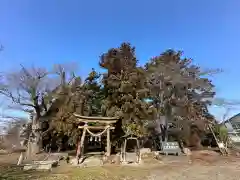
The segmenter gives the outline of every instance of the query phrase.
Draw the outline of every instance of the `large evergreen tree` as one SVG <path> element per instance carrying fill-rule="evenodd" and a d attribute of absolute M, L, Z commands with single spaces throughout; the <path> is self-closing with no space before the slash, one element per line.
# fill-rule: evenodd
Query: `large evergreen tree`
<path fill-rule="evenodd" d="M 54 137 L 58 142 L 59 147 L 63 145 L 63 138 L 67 139 L 67 143 L 73 145 L 77 142 L 78 139 L 81 134 L 81 132 L 78 128 L 79 123 L 73 114 L 76 113 L 81 115 L 90 116 L 97 116 L 101 115 L 101 102 L 104 96 L 103 95 L 101 85 L 98 83 L 100 75 L 93 69 L 83 83 L 82 82 L 80 77 L 75 77 L 70 84 L 66 84 L 64 88 L 63 88 L 58 92 L 54 92 L 55 96 L 57 95 L 55 102 L 52 107 L 48 114 L 45 115 L 45 118 L 48 118 L 48 129 L 45 134 L 48 139 Z"/>
<path fill-rule="evenodd" d="M 150 110 L 148 105 L 143 99 L 148 97 L 148 89 L 146 85 L 146 78 L 144 69 L 137 65 L 138 62 L 136 56 L 134 47 L 127 43 L 122 43 L 119 48 L 113 48 L 109 50 L 101 56 L 100 66 L 106 70 L 103 79 L 103 83 L 105 90 L 106 94 L 106 98 L 103 104 L 102 109 L 105 116 L 117 116 L 121 118 L 122 122 L 122 126 L 126 134 L 130 134 L 141 135 L 144 133 L 144 127 L 147 119 L 152 119 Z"/>
<path fill-rule="evenodd" d="M 208 113 L 207 106 L 212 101 L 208 101 L 216 94 L 213 91 L 213 86 L 210 80 L 202 75 L 207 75 L 211 72 L 203 72 L 199 67 L 192 64 L 192 60 L 187 58 L 182 58 L 182 52 L 177 52 L 173 50 L 167 50 L 159 56 L 151 59 L 150 62 L 146 63 L 145 68 L 147 76 L 148 86 L 150 90 L 150 97 L 158 110 L 158 114 L 162 115 L 166 117 L 165 119 L 174 123 L 178 127 L 183 127 L 184 124 L 189 127 L 189 123 L 186 122 L 186 120 L 193 121 L 201 119 L 204 124 L 205 117 Z"/>
<path fill-rule="evenodd" d="M 29 100 L 28 104 L 19 97 L 19 91 L 16 92 L 16 98 L 10 90 L 10 87 L 2 87 L 2 93 L 19 105 L 32 108 L 23 110 L 34 110 L 37 115 L 35 118 L 39 124 L 41 131 L 38 131 L 39 139 L 46 137 L 48 141 L 53 138 L 61 140 L 66 137 L 74 145 L 81 132 L 77 129 L 78 123 L 73 115 L 75 113 L 88 116 L 116 116 L 120 118 L 116 129 L 123 129 L 125 134 L 133 134 L 139 136 L 145 135 L 147 129 L 146 126 L 150 120 L 158 119 L 157 115 L 165 116 L 167 120 L 172 122 L 178 127 L 185 128 L 184 132 L 189 132 L 189 127 L 193 121 L 203 127 L 210 117 L 207 108 L 215 94 L 213 91 L 213 85 L 209 79 L 203 76 L 209 74 L 209 72 L 203 72 L 200 67 L 192 65 L 192 59 L 182 58 L 182 52 L 172 50 L 168 50 L 156 57 L 151 59 L 144 67 L 139 66 L 135 52 L 135 48 L 128 43 L 122 43 L 119 47 L 110 49 L 100 57 L 100 67 L 105 70 L 102 76 L 93 69 L 83 83 L 80 78 L 73 75 L 71 79 L 66 78 L 66 69 L 60 66 L 55 67 L 56 72 L 60 77 L 61 82 L 51 90 L 44 88 L 43 93 L 41 83 L 42 79 L 38 71 L 33 75 L 29 74 L 24 67 L 22 70 L 20 76 L 15 74 L 17 80 L 22 92 L 27 92 L 29 96 Z M 151 99 L 153 102 L 153 106 L 144 100 Z M 44 77 L 50 73 L 43 73 Z"/>

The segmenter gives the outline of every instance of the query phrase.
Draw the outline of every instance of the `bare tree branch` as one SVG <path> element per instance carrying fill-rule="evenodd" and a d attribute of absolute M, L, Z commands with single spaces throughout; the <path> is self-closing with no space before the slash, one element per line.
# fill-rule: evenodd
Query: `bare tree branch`
<path fill-rule="evenodd" d="M 21 96 L 19 92 L 18 91 L 16 96 L 14 96 L 12 92 L 10 92 L 7 90 L 6 90 L 2 92 L 2 94 L 11 99 L 13 103 L 18 104 L 22 106 L 27 106 L 35 108 L 35 106 L 33 104 L 29 103 L 23 103 L 21 100 L 22 97 Z"/>
<path fill-rule="evenodd" d="M 59 75 L 61 82 L 61 84 L 65 84 L 66 83 L 68 78 L 67 79 L 67 74 L 65 73 L 70 73 L 70 78 L 69 76 L 68 84 L 72 82 L 72 81 L 75 77 L 75 72 L 77 68 L 77 65 L 73 63 L 70 63 L 66 64 L 57 64 L 53 66 L 53 68 L 52 72 L 55 74 Z"/>
<path fill-rule="evenodd" d="M 13 104 L 15 105 L 9 105 L 8 104 L 7 109 L 11 110 L 24 112 L 28 113 L 28 114 L 33 112 L 33 110 L 34 109 L 30 108 L 17 104 Z"/>

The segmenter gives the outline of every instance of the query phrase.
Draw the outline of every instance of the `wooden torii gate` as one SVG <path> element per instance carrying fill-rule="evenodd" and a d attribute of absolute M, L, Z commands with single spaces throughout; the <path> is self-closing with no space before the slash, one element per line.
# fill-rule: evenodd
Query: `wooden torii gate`
<path fill-rule="evenodd" d="M 95 117 L 83 116 L 76 114 L 73 115 L 79 120 L 77 121 L 81 122 L 85 124 L 77 127 L 80 129 L 84 129 L 83 130 L 81 138 L 80 143 L 78 144 L 76 157 L 78 161 L 78 163 L 81 163 L 83 161 L 84 143 L 87 131 L 91 136 L 97 137 L 101 137 L 104 133 L 107 133 L 107 150 L 106 155 L 110 157 L 111 151 L 110 130 L 112 130 L 116 128 L 112 125 L 118 121 L 118 118 L 116 117 Z M 92 130 L 102 130 L 102 132 L 96 134 L 90 131 Z M 98 123 L 102 125 L 100 125 L 92 126 L 87 123 Z"/>

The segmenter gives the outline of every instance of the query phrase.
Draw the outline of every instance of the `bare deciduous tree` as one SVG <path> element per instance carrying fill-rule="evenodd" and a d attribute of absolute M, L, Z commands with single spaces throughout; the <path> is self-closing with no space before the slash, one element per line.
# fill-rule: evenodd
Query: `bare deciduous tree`
<path fill-rule="evenodd" d="M 56 65 L 59 69 L 54 68 L 54 71 L 47 71 L 46 69 L 33 67 L 29 68 L 22 66 L 20 70 L 16 72 L 6 74 L 4 78 L 4 84 L 1 88 L 1 94 L 8 98 L 12 101 L 12 105 L 9 107 L 16 110 L 25 112 L 33 116 L 31 125 L 32 129 L 31 136 L 29 139 L 30 143 L 28 143 L 29 147 L 27 148 L 31 149 L 31 154 L 37 153 L 41 150 L 42 140 L 42 128 L 41 117 L 47 112 L 48 108 L 52 101 L 52 100 L 48 95 L 52 92 L 64 82 L 66 81 L 65 72 L 66 72 L 64 66 Z M 50 76 L 55 74 L 60 75 L 60 78 L 55 76 L 56 77 Z"/>

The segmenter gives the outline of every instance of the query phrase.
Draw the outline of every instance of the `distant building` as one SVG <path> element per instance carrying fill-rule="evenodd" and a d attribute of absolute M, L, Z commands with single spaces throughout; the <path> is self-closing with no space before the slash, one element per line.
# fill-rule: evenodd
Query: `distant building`
<path fill-rule="evenodd" d="M 237 114 L 227 120 L 223 122 L 226 127 L 228 130 L 228 132 L 234 132 L 232 131 L 237 132 L 239 132 L 240 134 L 240 113 Z"/>
<path fill-rule="evenodd" d="M 235 115 L 222 123 L 223 124 L 225 125 L 228 131 L 229 137 L 235 142 L 236 142 L 240 143 L 240 113 L 239 113 Z"/>

